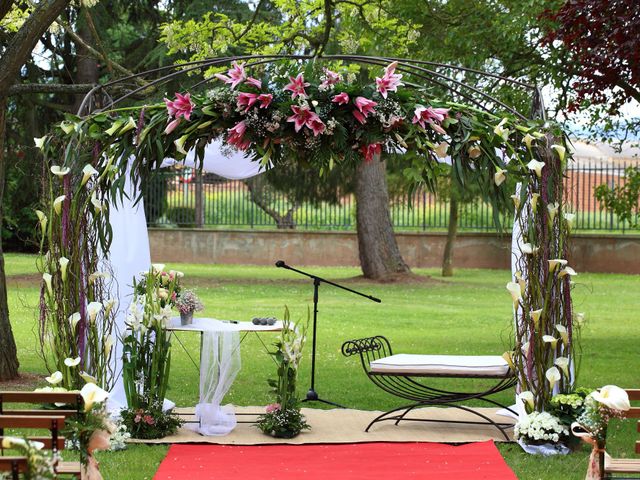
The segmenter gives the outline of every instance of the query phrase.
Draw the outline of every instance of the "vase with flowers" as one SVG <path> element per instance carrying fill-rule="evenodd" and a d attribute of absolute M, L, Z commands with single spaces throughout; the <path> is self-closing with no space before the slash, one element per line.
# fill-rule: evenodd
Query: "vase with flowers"
<path fill-rule="evenodd" d="M 192 322 L 194 312 L 203 311 L 203 304 L 199 298 L 193 290 L 184 290 L 176 299 L 174 304 L 175 308 L 179 311 L 182 325 L 190 325 Z"/>
<path fill-rule="evenodd" d="M 289 310 L 285 309 L 282 332 L 279 341 L 275 344 L 276 350 L 272 354 L 278 367 L 278 378 L 269 380 L 269 385 L 273 388 L 276 398 L 276 402 L 267 406 L 265 414 L 260 416 L 256 426 L 264 433 L 277 438 L 292 438 L 296 436 L 304 429 L 310 428 L 300 410 L 299 402 L 296 394 L 297 378 L 299 363 L 302 357 L 302 351 L 306 337 L 306 325 L 302 327 L 290 321 Z"/>

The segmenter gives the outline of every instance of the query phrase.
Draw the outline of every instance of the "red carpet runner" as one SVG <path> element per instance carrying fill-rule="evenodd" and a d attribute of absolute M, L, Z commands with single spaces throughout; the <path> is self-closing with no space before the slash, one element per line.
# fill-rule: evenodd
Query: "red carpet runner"
<path fill-rule="evenodd" d="M 494 444 L 490 441 L 457 446 L 431 443 L 374 443 L 352 444 L 245 446 L 177 444 L 172 445 L 153 480 L 350 480 L 374 478 L 388 480 L 518 480 L 515 475 L 506 464 Z"/>

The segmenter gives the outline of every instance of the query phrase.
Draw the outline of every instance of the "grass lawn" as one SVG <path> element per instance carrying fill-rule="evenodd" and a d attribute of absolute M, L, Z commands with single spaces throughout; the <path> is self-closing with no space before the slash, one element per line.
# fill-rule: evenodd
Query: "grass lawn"
<path fill-rule="evenodd" d="M 419 274 L 433 277 L 422 282 L 382 285 L 354 279 L 361 272 L 354 268 L 312 268 L 315 273 L 383 299 L 378 304 L 326 285 L 321 285 L 318 331 L 318 357 L 316 389 L 322 397 L 351 407 L 363 409 L 385 409 L 400 405 L 402 401 L 380 391 L 367 380 L 356 358 L 344 358 L 339 351 L 344 340 L 379 334 L 388 336 L 396 352 L 500 354 L 510 345 L 511 301 L 504 287 L 510 276 L 508 271 L 484 270 L 458 270 L 454 278 L 442 279 L 436 270 L 416 270 Z M 640 386 L 636 368 L 639 364 L 637 314 L 640 276 L 601 274 L 579 274 L 574 294 L 575 310 L 586 312 L 587 323 L 583 331 L 583 360 L 579 378 L 579 385 L 594 387 L 612 383 L 625 387 Z M 290 308 L 293 319 L 305 319 L 312 301 L 313 285 L 292 272 L 271 267 L 173 264 L 169 267 L 185 271 L 184 285 L 196 288 L 206 307 L 200 315 L 247 321 L 255 316 L 281 316 L 285 305 Z M 36 334 L 38 277 L 35 273 L 35 256 L 10 254 L 6 257 L 12 325 L 18 346 L 22 372 L 43 376 L 46 372 L 38 355 Z M 264 405 L 272 400 L 268 394 L 267 378 L 275 374 L 272 361 L 254 335 L 248 335 L 242 346 L 242 369 L 225 401 L 240 405 Z M 516 444 L 500 445 L 500 450 L 519 478 L 525 480 L 584 479 L 588 454 L 587 448 L 566 457 L 546 459 L 525 455 Z M 99 456 L 104 477 L 111 480 L 150 479 L 167 450 L 165 446 L 138 446 L 129 446 L 125 452 L 101 452 Z M 180 348 L 173 348 L 171 387 L 167 396 L 181 406 L 191 406 L 197 402 L 198 377 L 194 366 Z M 612 427 L 608 449 L 614 456 L 632 455 L 635 434 L 632 422 Z M 308 388 L 311 346 L 309 342 L 300 375 L 300 392 Z M 189 350 L 198 352 L 198 337 L 185 332 L 179 337 Z M 504 392 L 498 400 L 508 403 L 512 395 Z M 262 338 L 269 344 L 272 340 L 266 333 Z"/>

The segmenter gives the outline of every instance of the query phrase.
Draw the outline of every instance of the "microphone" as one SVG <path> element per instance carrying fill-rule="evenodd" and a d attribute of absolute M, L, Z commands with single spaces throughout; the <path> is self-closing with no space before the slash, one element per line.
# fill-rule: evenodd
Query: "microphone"
<path fill-rule="evenodd" d="M 275 262 L 275 266 L 279 268 L 285 268 L 287 267 L 286 263 L 282 260 L 279 260 Z"/>

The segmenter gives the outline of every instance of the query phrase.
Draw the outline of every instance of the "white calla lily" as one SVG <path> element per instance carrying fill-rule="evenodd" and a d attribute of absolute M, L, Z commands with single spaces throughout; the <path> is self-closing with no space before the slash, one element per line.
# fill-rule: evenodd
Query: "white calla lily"
<path fill-rule="evenodd" d="M 548 261 L 549 265 L 549 272 L 553 272 L 559 267 L 563 267 L 567 265 L 567 260 L 561 259 L 553 259 Z"/>
<path fill-rule="evenodd" d="M 66 195 L 61 195 L 54 200 L 53 205 L 54 210 L 56 214 L 60 215 L 62 210 L 62 205 L 63 203 L 66 199 Z"/>
<path fill-rule="evenodd" d="M 563 216 L 567 224 L 568 230 L 572 230 L 576 217 L 576 213 L 563 213 Z"/>
<path fill-rule="evenodd" d="M 556 366 L 550 368 L 545 372 L 545 376 L 546 378 L 549 382 L 550 386 L 550 390 L 554 389 L 556 383 L 560 381 L 561 377 L 561 376 L 560 372 Z"/>
<path fill-rule="evenodd" d="M 507 363 L 509 367 L 512 371 L 515 371 L 515 366 L 513 360 L 512 352 L 507 351 L 503 353 L 502 357 Z"/>
<path fill-rule="evenodd" d="M 530 412 L 534 410 L 535 406 L 533 393 L 530 391 L 522 391 L 518 396 L 521 401 L 522 401 L 526 408 L 527 412 Z"/>
<path fill-rule="evenodd" d="M 119 119 L 114 122 L 111 127 L 104 131 L 110 136 L 113 136 L 121 127 L 124 123 L 123 120 Z"/>
<path fill-rule="evenodd" d="M 62 178 L 71 172 L 70 168 L 66 167 L 61 167 L 57 165 L 54 165 L 50 167 L 50 169 L 51 173 L 59 177 L 60 178 Z"/>
<path fill-rule="evenodd" d="M 434 149 L 433 150 L 437 157 L 442 158 L 446 158 L 449 145 L 448 143 L 443 141 L 436 145 Z"/>
<path fill-rule="evenodd" d="M 567 149 L 563 146 L 555 144 L 550 147 L 555 150 L 561 162 L 563 162 L 565 158 L 566 150 Z"/>
<path fill-rule="evenodd" d="M 494 175 L 494 182 L 496 186 L 500 186 L 506 179 L 507 170 L 505 169 L 498 169 L 496 173 Z"/>
<path fill-rule="evenodd" d="M 541 315 L 543 311 L 542 307 L 541 309 L 531 311 L 530 314 L 532 320 L 534 324 L 534 329 L 537 330 L 539 329 L 539 324 Z"/>
<path fill-rule="evenodd" d="M 566 357 L 557 357 L 554 362 L 554 365 L 561 369 L 567 379 L 569 378 L 569 359 Z"/>
<path fill-rule="evenodd" d="M 531 150 L 532 143 L 535 139 L 535 137 L 534 137 L 528 133 L 523 137 L 523 140 L 527 147 L 527 149 Z"/>
<path fill-rule="evenodd" d="M 539 251 L 539 247 L 534 246 L 530 243 L 525 243 L 521 245 L 521 249 L 522 253 L 529 255 L 533 255 L 537 253 Z"/>
<path fill-rule="evenodd" d="M 174 141 L 174 144 L 176 148 L 176 150 L 184 155 L 187 155 L 187 152 L 184 147 L 185 142 L 189 139 L 189 135 L 184 135 Z"/>
<path fill-rule="evenodd" d="M 81 318 L 80 312 L 76 312 L 74 313 L 68 317 L 68 320 L 71 326 L 73 332 L 75 332 L 76 327 L 79 322 Z"/>
<path fill-rule="evenodd" d="M 82 187 L 83 186 L 87 183 L 90 178 L 99 174 L 99 173 L 92 165 L 88 164 L 86 164 L 82 170 L 83 176 L 81 183 Z"/>
<path fill-rule="evenodd" d="M 61 122 L 59 126 L 64 132 L 67 135 L 71 133 L 75 130 L 76 125 L 75 123 L 63 121 L 64 122 Z"/>
<path fill-rule="evenodd" d="M 538 193 L 533 193 L 531 196 L 531 207 L 533 212 L 535 212 L 537 208 L 537 205 L 539 200 L 540 194 Z"/>
<path fill-rule="evenodd" d="M 104 302 L 105 311 L 105 315 L 104 313 L 105 318 L 109 316 L 112 310 L 115 308 L 117 309 L 118 304 L 118 300 L 114 298 L 111 298 Z"/>
<path fill-rule="evenodd" d="M 585 322 L 585 313 L 583 312 L 576 312 L 574 315 L 574 321 L 578 326 L 582 326 Z"/>
<path fill-rule="evenodd" d="M 577 272 L 571 267 L 567 266 L 561 270 L 558 274 L 558 277 L 561 278 L 567 275 L 572 276 L 576 276 L 577 274 Z"/>
<path fill-rule="evenodd" d="M 61 257 L 58 261 L 60 266 L 61 277 L 63 282 L 66 282 L 67 276 L 67 270 L 69 262 L 69 259 L 65 257 Z"/>
<path fill-rule="evenodd" d="M 531 345 L 528 341 L 524 343 L 521 348 L 522 354 L 528 359 L 530 355 L 531 351 L 530 346 Z"/>
<path fill-rule="evenodd" d="M 48 273 L 43 273 L 42 277 L 45 283 L 48 294 L 51 296 L 53 295 L 52 284 L 52 275 Z"/>
<path fill-rule="evenodd" d="M 89 383 L 97 384 L 97 379 L 86 372 L 82 371 L 84 372 L 80 372 L 80 375 L 83 380 L 88 384 Z"/>
<path fill-rule="evenodd" d="M 547 206 L 549 217 L 549 225 L 553 224 L 553 222 L 557 214 L 559 208 L 559 204 L 556 202 L 552 203 L 547 205 Z"/>
<path fill-rule="evenodd" d="M 81 359 L 80 357 L 76 357 L 75 359 L 69 358 L 67 358 L 64 360 L 64 364 L 68 367 L 74 367 L 80 364 Z"/>
<path fill-rule="evenodd" d="M 52 385 L 56 385 L 63 381 L 63 375 L 60 371 L 56 371 L 49 376 L 44 378 L 48 383 Z"/>
<path fill-rule="evenodd" d="M 553 336 L 549 335 L 544 335 L 542 338 L 543 342 L 546 343 L 550 344 L 551 348 L 554 349 L 556 348 L 557 343 L 558 339 Z"/>
<path fill-rule="evenodd" d="M 34 141 L 35 147 L 41 150 L 43 149 L 47 138 L 47 136 L 44 136 L 39 138 L 35 137 L 34 136 Z"/>
<path fill-rule="evenodd" d="M 83 386 L 80 393 L 84 401 L 85 409 L 84 407 L 85 412 L 89 411 L 95 403 L 101 403 L 105 401 L 109 395 L 106 391 L 99 387 L 94 383 L 88 383 Z"/>
<path fill-rule="evenodd" d="M 507 118 L 504 118 L 494 129 L 494 133 L 505 141 L 509 140 L 510 130 L 507 128 L 503 128 L 507 121 Z"/>
<path fill-rule="evenodd" d="M 522 297 L 521 289 L 519 284 L 514 282 L 508 282 L 506 286 L 507 289 L 511 295 L 513 303 L 515 309 L 517 309 L 519 302 Z"/>
<path fill-rule="evenodd" d="M 105 358 L 108 358 L 113 347 L 115 343 L 115 338 L 111 335 L 110 335 L 105 338 L 104 342 L 104 346 Z"/>
<path fill-rule="evenodd" d="M 592 393 L 591 397 L 601 404 L 613 410 L 623 411 L 627 411 L 631 408 L 629 398 L 627 392 L 623 389 L 614 385 L 608 385 L 603 387 L 598 391 Z"/>
<path fill-rule="evenodd" d="M 556 325 L 555 327 L 556 331 L 560 334 L 562 341 L 565 346 L 568 345 L 569 339 L 567 330 L 565 326 L 561 325 Z"/>
<path fill-rule="evenodd" d="M 477 143 L 476 143 L 468 147 L 467 153 L 471 159 L 475 159 L 479 158 L 482 154 L 481 146 Z"/>
<path fill-rule="evenodd" d="M 516 209 L 517 211 L 520 207 L 521 202 L 520 197 L 520 196 L 515 194 L 510 196 L 510 197 L 513 201 Z"/>
<path fill-rule="evenodd" d="M 122 134 L 133 129 L 137 128 L 137 125 L 134 119 L 130 116 L 127 121 L 119 132 L 119 134 Z"/>
<path fill-rule="evenodd" d="M 521 295 L 524 295 L 526 287 L 526 283 L 520 271 L 516 271 L 515 276 L 517 281 L 520 286 Z"/>
<path fill-rule="evenodd" d="M 545 165 L 545 162 L 538 161 L 534 159 L 530 161 L 526 166 L 530 169 L 528 170 L 534 171 L 537 177 L 541 178 L 542 169 Z"/>
<path fill-rule="evenodd" d="M 94 208 L 95 213 L 98 214 L 102 212 L 104 207 L 103 202 L 99 199 L 97 197 L 95 192 L 93 192 L 91 198 L 91 202 Z"/>
<path fill-rule="evenodd" d="M 39 210 L 35 210 L 36 215 L 37 215 L 41 230 L 43 234 L 44 235 L 46 231 L 48 220 L 47 216 L 43 212 Z"/>
<path fill-rule="evenodd" d="M 97 316 L 102 309 L 103 307 L 102 303 L 98 302 L 90 302 L 87 307 L 87 313 L 88 311 L 89 319 L 90 323 L 94 323 L 96 319 Z"/>

